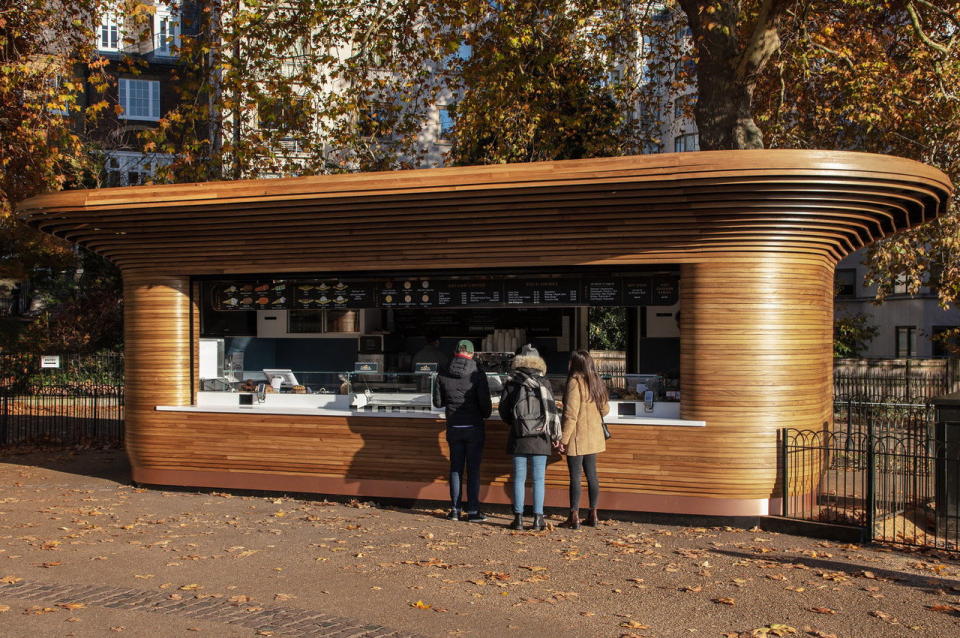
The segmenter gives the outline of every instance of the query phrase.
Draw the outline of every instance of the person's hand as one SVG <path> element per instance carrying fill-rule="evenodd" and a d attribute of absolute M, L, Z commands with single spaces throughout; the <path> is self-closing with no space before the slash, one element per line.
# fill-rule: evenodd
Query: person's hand
<path fill-rule="evenodd" d="M 553 446 L 559 454 L 564 454 L 565 450 L 565 446 L 559 441 L 553 441 Z"/>

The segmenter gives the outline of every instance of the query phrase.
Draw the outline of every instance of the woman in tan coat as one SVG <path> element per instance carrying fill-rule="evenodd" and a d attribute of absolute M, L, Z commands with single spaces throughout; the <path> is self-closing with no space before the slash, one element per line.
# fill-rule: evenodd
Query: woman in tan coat
<path fill-rule="evenodd" d="M 605 385 L 598 375 L 594 361 L 587 351 L 577 350 L 571 354 L 563 405 L 561 451 L 567 453 L 567 462 L 570 475 L 570 516 L 564 524 L 575 529 L 580 527 L 579 510 L 581 491 L 581 471 L 587 476 L 590 511 L 585 524 L 596 527 L 598 523 L 599 484 L 597 476 L 596 455 L 606 450 L 602 418 L 609 412 L 608 393 Z"/>

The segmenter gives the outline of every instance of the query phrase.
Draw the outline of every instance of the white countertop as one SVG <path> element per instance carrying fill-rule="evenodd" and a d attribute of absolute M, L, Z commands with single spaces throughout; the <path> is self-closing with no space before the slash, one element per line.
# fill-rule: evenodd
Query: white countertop
<path fill-rule="evenodd" d="M 281 406 L 260 404 L 252 406 L 220 405 L 196 406 L 156 406 L 157 411 L 260 415 L 323 416 L 377 418 L 411 418 L 445 420 L 444 413 L 440 411 L 369 411 L 322 407 Z M 604 419 L 608 425 L 661 426 L 704 427 L 706 422 L 662 417 L 625 416 L 609 415 Z"/>

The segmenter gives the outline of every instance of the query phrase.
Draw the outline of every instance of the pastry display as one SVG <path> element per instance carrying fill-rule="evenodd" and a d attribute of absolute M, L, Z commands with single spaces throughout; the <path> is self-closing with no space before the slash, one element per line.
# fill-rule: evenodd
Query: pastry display
<path fill-rule="evenodd" d="M 248 296 L 249 297 L 245 297 L 240 300 L 240 304 L 245 305 L 249 305 L 253 304 L 253 298 Z"/>
<path fill-rule="evenodd" d="M 270 289 L 270 284 L 262 284 L 256 287 L 255 286 L 254 291 L 259 292 L 264 292 Z"/>
<path fill-rule="evenodd" d="M 268 297 L 262 296 L 257 298 L 256 303 L 258 305 L 266 305 L 270 303 L 270 301 Z"/>
<path fill-rule="evenodd" d="M 273 301 L 273 302 L 270 303 L 273 305 L 278 305 L 285 304 L 286 300 L 286 298 L 281 296 Z"/>

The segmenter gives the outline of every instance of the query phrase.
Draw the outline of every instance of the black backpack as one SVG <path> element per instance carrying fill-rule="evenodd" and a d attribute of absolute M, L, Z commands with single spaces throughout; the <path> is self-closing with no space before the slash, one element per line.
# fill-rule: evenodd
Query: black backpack
<path fill-rule="evenodd" d="M 533 377 L 519 377 L 517 385 L 516 398 L 512 408 L 513 424 L 513 433 L 516 438 L 537 437 L 547 436 L 547 417 L 542 398 L 539 384 Z M 531 388 L 530 380 L 536 385 Z"/>

